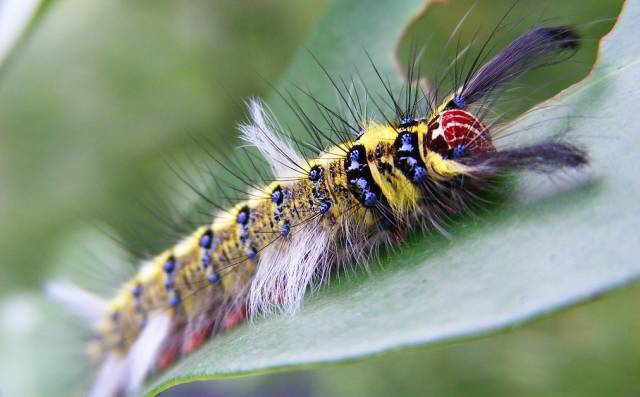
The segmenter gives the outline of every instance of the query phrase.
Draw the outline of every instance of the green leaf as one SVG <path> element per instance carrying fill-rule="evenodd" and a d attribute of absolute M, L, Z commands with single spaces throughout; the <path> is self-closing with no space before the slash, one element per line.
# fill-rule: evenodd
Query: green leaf
<path fill-rule="evenodd" d="M 568 174 L 553 180 L 526 175 L 519 179 L 512 204 L 483 216 L 481 220 L 467 220 L 452 231 L 453 238 L 413 236 L 399 252 L 383 257 L 380 269 L 371 274 L 342 279 L 308 301 L 303 311 L 294 317 L 275 316 L 221 335 L 156 380 L 146 393 L 151 396 L 173 385 L 190 381 L 346 360 L 410 346 L 445 342 L 487 334 L 591 298 L 639 278 L 640 264 L 633 252 L 640 242 L 638 197 L 640 185 L 634 180 L 638 162 L 633 148 L 640 147 L 639 136 L 634 127 L 634 93 L 640 92 L 640 45 L 635 38 L 640 17 L 640 1 L 629 2 L 615 30 L 603 41 L 599 62 L 588 78 L 554 98 L 555 106 L 531 113 L 511 128 L 528 130 L 518 140 L 536 140 L 559 132 L 552 119 L 571 123 L 571 132 L 566 137 L 587 147 L 591 156 L 591 172 L 586 178 Z M 404 26 L 421 11 L 422 3 L 417 1 L 393 2 L 393 7 L 383 2 L 350 1 L 334 3 L 307 45 L 329 71 L 349 71 L 353 65 L 366 65 L 361 49 L 366 47 L 383 73 L 393 72 L 393 50 Z M 300 54 L 287 75 L 287 80 L 297 82 L 321 97 L 330 97 L 325 79 L 319 77 L 308 54 Z M 365 82 L 373 83 L 376 77 L 365 74 Z M 545 125 L 533 132 L 529 126 Z"/>

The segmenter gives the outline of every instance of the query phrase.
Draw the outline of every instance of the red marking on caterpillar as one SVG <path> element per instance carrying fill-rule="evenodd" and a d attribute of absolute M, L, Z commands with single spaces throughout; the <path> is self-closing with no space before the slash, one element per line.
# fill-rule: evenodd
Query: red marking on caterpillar
<path fill-rule="evenodd" d="M 188 335 L 185 339 L 182 345 L 181 351 L 184 355 L 192 352 L 202 345 L 209 337 L 213 330 L 212 324 L 197 330 Z"/>
<path fill-rule="evenodd" d="M 458 147 L 463 147 L 472 155 L 485 152 L 492 152 L 495 150 L 488 130 L 479 119 L 467 111 L 460 109 L 450 109 L 444 111 L 434 120 L 429 125 L 429 129 L 426 142 L 428 149 L 439 153 L 444 156 L 448 156 L 452 150 Z"/>
<path fill-rule="evenodd" d="M 180 355 L 181 346 L 180 345 L 179 339 L 177 336 L 167 341 L 164 346 L 158 358 L 156 368 L 158 372 L 162 372 L 168 368 L 177 360 Z"/>
<path fill-rule="evenodd" d="M 441 118 L 441 125 L 444 137 L 450 150 L 460 145 L 465 147 L 473 154 L 494 150 L 490 135 L 486 127 L 473 115 L 465 110 L 457 109 L 443 111 Z"/>
<path fill-rule="evenodd" d="M 222 321 L 222 325 L 223 329 L 227 329 L 232 328 L 240 324 L 246 317 L 247 312 L 245 306 L 241 306 L 243 307 L 238 308 L 227 313 Z"/>

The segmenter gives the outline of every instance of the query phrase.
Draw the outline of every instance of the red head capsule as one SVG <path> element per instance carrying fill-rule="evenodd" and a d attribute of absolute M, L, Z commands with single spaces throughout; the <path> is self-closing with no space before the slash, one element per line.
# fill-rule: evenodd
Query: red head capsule
<path fill-rule="evenodd" d="M 457 158 L 489 151 L 495 151 L 488 129 L 472 114 L 464 110 L 458 109 L 443 110 L 444 111 L 430 122 L 426 142 L 428 150 L 434 151 L 440 154 L 444 157 L 453 158 Z"/>

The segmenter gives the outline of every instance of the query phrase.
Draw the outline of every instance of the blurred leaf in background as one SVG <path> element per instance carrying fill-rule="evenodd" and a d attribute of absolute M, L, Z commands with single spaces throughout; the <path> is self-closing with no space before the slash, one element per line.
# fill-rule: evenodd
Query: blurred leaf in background
<path fill-rule="evenodd" d="M 198 135 L 232 139 L 215 139 L 220 149 L 234 145 L 235 125 L 244 115 L 242 101 L 250 96 L 264 94 L 270 81 L 274 82 L 322 9 L 323 1 L 150 1 L 99 1 L 59 0 L 48 12 L 28 43 L 2 77 L 0 88 L 0 217 L 0 246 L 3 273 L 0 283 L 2 291 L 40 283 L 47 274 L 48 258 L 64 234 L 93 218 L 107 222 L 134 252 L 145 253 L 161 249 L 174 239 L 162 233 L 142 243 L 135 238 L 140 229 L 157 230 L 162 222 L 144 209 L 144 203 L 160 201 L 174 190 L 168 183 L 170 171 L 164 162 L 188 153 L 199 154 L 193 136 Z"/>

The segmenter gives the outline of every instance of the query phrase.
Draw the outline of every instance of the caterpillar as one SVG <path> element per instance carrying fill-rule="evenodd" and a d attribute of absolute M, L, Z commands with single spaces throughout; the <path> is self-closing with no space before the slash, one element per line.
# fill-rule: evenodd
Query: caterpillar
<path fill-rule="evenodd" d="M 50 283 L 47 292 L 93 322 L 96 336 L 88 343 L 99 368 L 88 396 L 113 396 L 137 390 L 149 375 L 160 372 L 216 334 L 237 325 L 247 318 L 282 311 L 292 315 L 300 309 L 306 291 L 327 281 L 334 269 L 365 263 L 381 247 L 398 247 L 410 229 L 444 230 L 444 218 L 467 211 L 470 203 L 502 174 L 526 169 L 547 174 L 561 168 L 577 168 L 587 165 L 587 153 L 575 145 L 553 140 L 500 150 L 493 143 L 491 126 L 484 122 L 483 101 L 498 92 L 508 82 L 530 70 L 567 59 L 579 46 L 580 38 L 571 26 L 535 27 L 512 42 L 482 66 L 480 55 L 473 61 L 469 72 L 453 91 L 442 98 L 421 88 L 418 83 L 407 84 L 403 105 L 381 78 L 393 109 L 393 117 L 386 117 L 376 101 L 348 90 L 338 90 L 340 99 L 347 105 L 347 117 L 317 102 L 329 128 L 319 128 L 296 103 L 289 104 L 307 131 L 318 154 L 308 159 L 300 153 L 303 144 L 285 131 L 262 101 L 253 99 L 249 104 L 250 121 L 238 125 L 242 139 L 259 151 L 269 164 L 273 178 L 262 185 L 251 185 L 246 199 L 229 208 L 222 208 L 212 222 L 201 226 L 176 244 L 143 264 L 108 302 L 70 284 Z M 380 110 L 377 120 L 365 111 L 368 100 Z M 327 147 L 321 147 L 323 138 L 333 142 Z"/>

